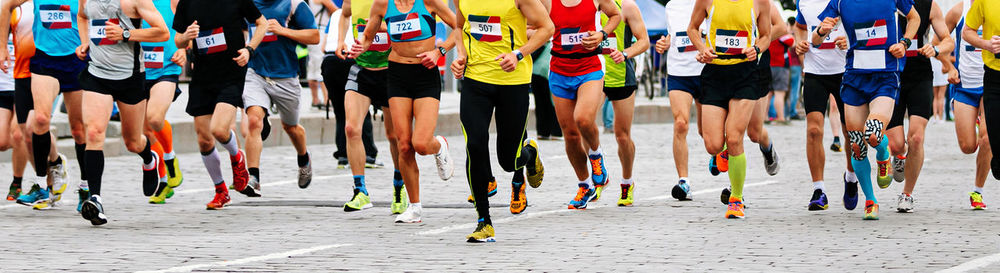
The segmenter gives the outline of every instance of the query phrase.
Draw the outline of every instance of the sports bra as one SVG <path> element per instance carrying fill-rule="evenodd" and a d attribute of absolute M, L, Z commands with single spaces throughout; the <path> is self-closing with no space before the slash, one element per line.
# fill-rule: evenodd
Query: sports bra
<path fill-rule="evenodd" d="M 435 36 L 435 20 L 426 7 L 424 0 L 415 0 L 412 7 L 409 12 L 404 13 L 400 12 L 394 0 L 389 0 L 387 9 L 384 21 L 386 22 L 390 39 L 393 42 L 405 42 L 425 40 Z"/>

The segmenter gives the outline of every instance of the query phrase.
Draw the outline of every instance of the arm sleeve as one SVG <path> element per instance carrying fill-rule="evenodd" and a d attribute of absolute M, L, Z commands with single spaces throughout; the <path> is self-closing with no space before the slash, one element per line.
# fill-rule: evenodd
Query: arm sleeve
<path fill-rule="evenodd" d="M 258 18 L 262 16 L 259 10 L 253 2 L 252 0 L 242 0 L 240 6 L 240 12 L 241 16 L 249 22 L 255 22 Z"/>
<path fill-rule="evenodd" d="M 300 2 L 293 15 L 289 23 L 289 27 L 293 29 L 318 29 L 315 20 L 307 3 L 304 1 Z"/>
<path fill-rule="evenodd" d="M 177 4 L 173 22 L 172 27 L 176 32 L 181 33 L 185 32 L 187 28 L 191 23 L 190 18 L 189 20 L 187 12 L 188 0 L 180 0 Z"/>

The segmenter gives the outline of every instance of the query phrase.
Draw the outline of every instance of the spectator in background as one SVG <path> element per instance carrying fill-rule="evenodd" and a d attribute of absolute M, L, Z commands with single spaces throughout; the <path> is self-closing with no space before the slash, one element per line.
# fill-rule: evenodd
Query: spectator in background
<path fill-rule="evenodd" d="M 790 75 L 789 94 L 785 109 L 785 115 L 788 119 L 795 120 L 801 120 L 802 118 L 797 111 L 797 105 L 799 101 L 799 96 L 801 92 L 801 82 L 803 69 L 802 62 L 802 56 L 798 55 L 794 49 L 790 47 L 787 52 L 788 56 L 788 62 Z M 788 17 L 789 29 L 795 24 L 795 17 Z"/>
<path fill-rule="evenodd" d="M 549 67 L 549 60 L 551 56 L 549 52 L 550 44 L 547 43 L 541 48 L 532 52 L 532 58 L 534 62 L 531 87 L 535 102 L 536 128 L 539 140 L 554 140 L 562 137 L 562 132 L 555 115 L 555 111 L 550 92 L 548 83 Z"/>
<path fill-rule="evenodd" d="M 328 88 L 323 84 L 324 80 L 322 73 L 322 65 L 324 57 L 324 52 L 319 44 L 307 45 L 308 51 L 306 72 L 306 77 L 308 81 L 308 85 L 311 91 L 312 101 L 311 105 L 318 109 L 323 109 L 329 99 Z M 308 0 L 309 6 L 319 30 L 325 30 L 330 20 L 330 14 L 338 8 L 332 0 Z M 326 38 L 325 35 L 320 35 L 321 41 Z M 320 100 L 319 91 L 322 91 L 322 98 Z"/>
<path fill-rule="evenodd" d="M 794 43 L 794 38 L 790 34 L 787 33 L 772 41 L 767 51 L 770 56 L 770 62 L 772 79 L 771 86 L 771 96 L 774 96 L 770 107 L 777 113 L 776 121 L 782 124 L 788 124 L 788 120 L 785 117 L 785 100 L 789 87 L 790 72 L 788 66 L 788 51 Z"/>

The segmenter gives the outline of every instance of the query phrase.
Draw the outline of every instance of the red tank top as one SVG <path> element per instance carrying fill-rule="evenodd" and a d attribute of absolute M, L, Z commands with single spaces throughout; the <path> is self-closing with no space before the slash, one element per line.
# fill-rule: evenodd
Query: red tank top
<path fill-rule="evenodd" d="M 596 31 L 595 16 L 597 9 L 592 0 L 585 0 L 573 7 L 565 7 L 560 0 L 552 0 L 552 5 L 550 16 L 555 27 L 553 38 L 553 55 L 550 62 L 550 70 L 564 76 L 578 76 L 601 70 L 601 66 L 598 47 L 592 50 L 586 50 L 582 44 L 583 37 L 587 37 L 588 31 Z M 565 56 L 571 54 L 576 56 Z"/>

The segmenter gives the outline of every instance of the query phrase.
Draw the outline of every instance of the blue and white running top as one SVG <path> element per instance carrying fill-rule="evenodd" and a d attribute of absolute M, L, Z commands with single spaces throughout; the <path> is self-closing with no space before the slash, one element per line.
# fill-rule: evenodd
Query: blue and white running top
<path fill-rule="evenodd" d="M 889 47 L 897 43 L 901 38 L 900 28 L 897 19 L 896 11 L 907 14 L 913 6 L 913 0 L 831 0 L 825 10 L 819 14 L 818 19 L 821 21 L 827 18 L 839 17 L 849 39 L 850 48 L 847 53 L 846 73 L 901 72 L 905 63 L 905 58 L 896 58 L 888 52 Z"/>

